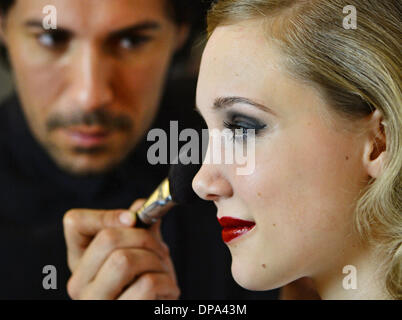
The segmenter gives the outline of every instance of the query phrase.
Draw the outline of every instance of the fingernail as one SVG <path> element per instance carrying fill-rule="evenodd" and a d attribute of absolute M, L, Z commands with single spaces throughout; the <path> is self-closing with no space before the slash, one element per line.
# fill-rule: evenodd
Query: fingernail
<path fill-rule="evenodd" d="M 134 218 L 134 213 L 130 211 L 125 211 L 120 214 L 119 218 L 121 222 L 122 223 L 126 225 L 131 225 L 133 224 L 135 219 Z"/>

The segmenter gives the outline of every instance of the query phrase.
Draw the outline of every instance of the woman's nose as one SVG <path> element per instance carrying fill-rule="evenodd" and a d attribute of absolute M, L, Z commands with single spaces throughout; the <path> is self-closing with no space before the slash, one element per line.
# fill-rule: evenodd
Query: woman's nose
<path fill-rule="evenodd" d="M 233 195 L 233 191 L 231 186 L 229 182 L 219 171 L 220 165 L 212 164 L 203 164 L 201 168 L 193 179 L 192 186 L 196 194 L 200 197 L 205 200 L 213 201 L 217 201 L 222 198 L 228 198 Z"/>

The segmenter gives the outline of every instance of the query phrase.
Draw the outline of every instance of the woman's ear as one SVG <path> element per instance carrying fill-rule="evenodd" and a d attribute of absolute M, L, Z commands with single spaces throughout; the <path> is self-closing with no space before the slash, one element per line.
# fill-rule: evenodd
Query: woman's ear
<path fill-rule="evenodd" d="M 368 126 L 367 139 L 364 146 L 363 163 L 369 176 L 373 178 L 379 177 L 383 168 L 387 154 L 386 149 L 386 141 L 385 124 L 382 113 L 376 109 L 370 116 Z"/>

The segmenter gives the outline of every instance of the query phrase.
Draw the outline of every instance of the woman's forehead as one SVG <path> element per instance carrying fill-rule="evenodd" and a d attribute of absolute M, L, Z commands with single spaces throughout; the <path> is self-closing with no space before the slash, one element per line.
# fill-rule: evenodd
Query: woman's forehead
<path fill-rule="evenodd" d="M 220 96 L 243 96 L 282 109 L 279 114 L 287 108 L 293 108 L 297 106 L 297 110 L 288 110 L 294 114 L 302 111 L 303 103 L 307 106 L 323 104 L 315 89 L 291 77 L 284 67 L 281 62 L 281 53 L 272 43 L 263 37 L 263 30 L 258 22 L 251 21 L 246 23 L 218 27 L 211 36 L 204 53 L 199 76 L 197 102 L 199 106 L 211 104 L 209 98 Z"/>

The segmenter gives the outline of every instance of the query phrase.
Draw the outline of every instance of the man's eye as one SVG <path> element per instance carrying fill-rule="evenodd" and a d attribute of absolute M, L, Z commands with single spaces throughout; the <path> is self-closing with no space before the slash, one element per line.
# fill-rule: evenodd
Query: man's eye
<path fill-rule="evenodd" d="M 44 46 L 48 48 L 54 49 L 63 47 L 68 41 L 68 36 L 64 34 L 60 33 L 51 33 L 47 32 L 45 33 L 39 34 L 37 37 L 39 43 Z"/>
<path fill-rule="evenodd" d="M 130 50 L 137 48 L 143 44 L 144 44 L 150 41 L 151 39 L 151 37 L 147 36 L 125 36 L 127 37 L 123 37 L 119 40 L 119 44 L 123 49 Z"/>

